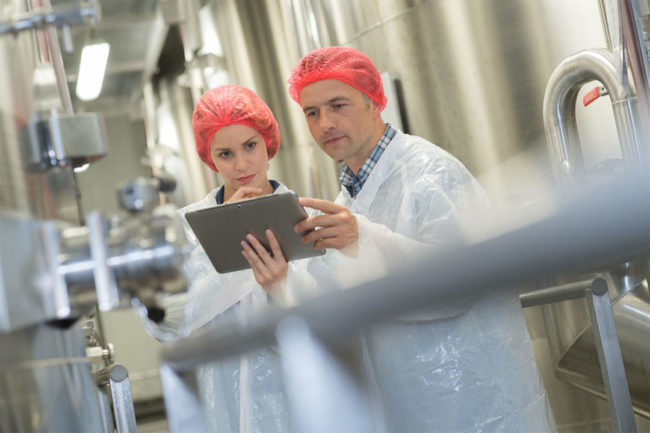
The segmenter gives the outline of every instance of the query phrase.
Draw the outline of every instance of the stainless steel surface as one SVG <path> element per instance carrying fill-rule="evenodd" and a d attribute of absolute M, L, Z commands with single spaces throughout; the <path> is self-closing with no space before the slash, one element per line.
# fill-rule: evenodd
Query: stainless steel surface
<path fill-rule="evenodd" d="M 619 82 L 614 57 L 611 52 L 604 50 L 586 50 L 570 56 L 559 64 L 549 79 L 544 99 L 543 113 L 547 139 L 555 178 L 562 184 L 584 181 L 586 174 L 575 117 L 575 107 L 579 90 L 585 84 L 593 80 L 599 80 L 609 92 L 620 139 L 621 151 L 629 169 L 640 167 L 640 151 L 642 144 L 638 129 L 639 122 L 633 93 Z"/>
<path fill-rule="evenodd" d="M 121 305 L 128 304 L 130 297 L 137 296 L 146 306 L 155 305 L 157 292 L 172 293 L 185 290 L 185 280 L 179 269 L 185 257 L 185 235 L 180 221 L 173 208 L 167 207 L 155 208 L 152 213 L 126 218 L 115 217 L 108 219 L 97 211 L 87 215 L 87 227 L 73 227 L 61 231 L 61 251 L 59 271 L 65 277 L 69 292 L 74 296 L 96 291 L 100 309 L 106 311 Z"/>
<path fill-rule="evenodd" d="M 592 335 L 587 305 L 583 302 L 570 301 L 574 304 L 565 303 L 544 307 L 544 313 L 551 351 L 558 377 L 571 383 L 585 391 L 602 398 L 606 395 L 599 366 L 594 359 L 597 352 Z M 614 314 L 630 392 L 635 412 L 648 418 L 650 417 L 650 396 L 648 392 L 650 380 L 650 369 L 648 365 L 650 350 L 646 342 L 650 333 L 650 308 L 647 281 L 642 281 L 633 290 L 621 291 L 615 288 L 621 284 L 613 279 L 610 273 L 598 274 L 606 279 L 610 288 Z"/>
<path fill-rule="evenodd" d="M 287 184 L 300 195 L 304 195 L 334 199 L 339 190 L 335 165 L 327 156 L 316 147 L 306 125 L 302 111 L 288 95 L 286 82 L 292 67 L 302 54 L 296 49 L 297 38 L 286 30 L 292 26 L 286 11 L 288 3 L 276 0 L 267 1 L 247 0 L 210 1 L 206 9 L 214 24 L 216 36 L 220 44 L 227 79 L 254 89 L 269 106 L 277 119 L 282 135 L 282 142 L 279 154 L 272 160 L 269 176 Z"/>
<path fill-rule="evenodd" d="M 35 116 L 25 127 L 27 136 L 29 140 L 25 147 L 25 160 L 29 170 L 44 170 L 58 166 L 64 166 L 78 167 L 96 160 L 105 155 L 107 151 L 107 142 L 102 117 L 95 113 L 87 113 L 72 115 L 59 114 L 54 110 L 47 112 L 42 112 Z"/>
<path fill-rule="evenodd" d="M 604 279 L 599 278 L 593 281 L 591 289 L 587 291 L 586 297 L 589 308 L 599 361 L 606 391 L 608 404 L 613 426 L 616 433 L 637 433 L 630 395 L 626 378 L 624 366 L 611 304 L 608 293 L 607 284 Z"/>
<path fill-rule="evenodd" d="M 173 176 L 179 180 L 178 188 L 171 196 L 172 202 L 180 206 L 203 199 L 209 192 L 218 186 L 216 173 L 209 169 L 196 155 L 196 150 L 191 122 L 192 114 L 194 107 L 191 91 L 179 83 L 177 79 L 171 78 L 164 78 L 158 84 L 158 106 L 148 108 L 146 112 L 148 116 L 155 116 L 157 120 L 154 124 L 163 125 L 167 128 L 166 132 L 156 131 L 160 140 L 156 142 L 155 148 L 148 150 L 153 170 L 161 170 Z"/>
<path fill-rule="evenodd" d="M 109 267 L 109 249 L 107 240 L 108 236 L 108 223 L 103 217 L 100 212 L 93 212 L 86 217 L 86 222 L 88 230 L 88 242 L 90 254 L 86 259 L 91 261 L 93 274 L 92 286 L 94 286 L 97 292 L 97 301 L 100 311 L 108 311 L 119 306 L 120 300 L 120 296 L 117 285 L 115 271 Z"/>
<path fill-rule="evenodd" d="M 41 323 L 45 320 L 51 320 L 69 317 L 70 309 L 65 284 L 57 274 L 58 258 L 54 256 L 58 242 L 57 232 L 53 225 L 45 222 L 0 212 L 0 283 L 0 333 L 7 332 Z"/>
<path fill-rule="evenodd" d="M 518 282 L 534 280 L 544 275 L 554 274 L 599 263 L 615 263 L 623 257 L 638 257 L 650 254 L 650 225 L 646 224 L 650 216 L 650 183 L 647 173 L 638 173 L 634 178 L 585 193 L 581 198 L 575 197 L 553 215 L 531 224 L 473 245 L 451 249 L 426 258 L 414 266 L 374 282 L 364 284 L 352 290 L 325 295 L 289 310 L 271 312 L 246 326 L 234 323 L 231 327 L 197 335 L 168 345 L 162 350 L 163 362 L 178 371 L 192 370 L 204 362 L 221 357 L 238 353 L 257 346 L 270 344 L 275 340 L 274 330 L 285 316 L 301 317 L 317 337 L 327 342 L 342 340 L 361 327 L 421 306 L 425 303 L 443 302 L 447 299 L 471 298 L 499 287 L 510 287 Z M 394 296 L 395 287 L 400 287 L 400 297 Z"/>
<path fill-rule="evenodd" d="M 436 0 L 415 0 L 409 1 L 387 0 L 381 2 L 334 0 L 304 1 L 295 0 L 283 4 L 301 8 L 300 15 L 305 18 L 297 23 L 296 44 L 300 43 L 302 55 L 312 48 L 325 45 L 347 45 L 360 49 L 373 59 L 381 72 L 390 71 L 398 74 L 403 85 L 404 109 L 409 130 L 430 140 L 454 154 L 474 173 L 480 176 L 515 157 L 543 145 L 543 125 L 541 121 L 541 108 L 546 80 L 558 62 L 568 54 L 589 47 L 589 40 L 599 41 L 601 28 L 592 27 L 592 11 L 596 25 L 600 26 L 598 10 L 587 2 L 535 1 L 508 0 L 487 2 L 479 0 L 448 2 Z M 493 188 L 500 191 L 514 188 L 505 171 L 494 174 Z M 529 173 L 543 172 L 549 160 L 542 158 L 535 162 Z M 581 17 L 581 35 L 565 31 L 573 29 L 578 13 Z M 548 180 L 542 177 L 538 185 Z"/>
<path fill-rule="evenodd" d="M 137 433 L 135 412 L 128 373 L 127 369 L 122 364 L 115 364 L 110 367 L 109 380 L 117 431 L 119 433 Z"/>
<path fill-rule="evenodd" d="M 113 421 L 112 405 L 111 400 L 109 395 L 110 391 L 109 387 L 106 383 L 106 385 L 99 385 L 97 390 L 99 403 L 102 422 L 103 433 L 113 433 L 115 429 Z"/>
<path fill-rule="evenodd" d="M 4 432 L 83 432 L 97 431 L 101 423 L 97 394 L 84 349 L 83 338 L 78 321 L 66 329 L 55 325 L 41 325 L 8 334 L 0 333 L 0 345 L 3 349 L 0 353 L 0 430 Z"/>

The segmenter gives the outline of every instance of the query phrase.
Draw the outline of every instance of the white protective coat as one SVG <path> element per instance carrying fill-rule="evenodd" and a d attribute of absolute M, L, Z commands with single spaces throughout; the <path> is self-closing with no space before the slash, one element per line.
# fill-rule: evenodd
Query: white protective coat
<path fill-rule="evenodd" d="M 276 349 L 270 348 L 245 353 L 240 356 L 221 360 L 205 365 L 198 369 L 199 388 L 208 430 L 214 432 L 289 432 L 291 423 L 285 396 L 281 364 Z M 145 328 L 149 334 L 162 341 L 170 341 L 186 336 L 194 330 L 216 329 L 237 320 L 243 323 L 255 314 L 261 314 L 270 304 L 267 295 L 256 281 L 250 269 L 224 274 L 217 273 L 184 217 L 183 221 L 191 252 L 183 267 L 184 273 L 188 281 L 189 294 L 168 297 L 162 305 L 166 312 L 165 318 L 161 323 L 155 324 L 145 318 L 147 311 L 141 311 Z M 203 199 L 177 211 L 182 216 L 188 212 L 216 205 L 214 190 Z M 282 297 L 272 299 L 273 306 L 291 306 L 297 301 L 285 291 Z M 281 183 L 274 193 L 282 193 L 290 191 Z M 291 261 L 288 273 L 292 274 L 294 265 Z"/>
<path fill-rule="evenodd" d="M 514 291 L 506 291 L 483 297 L 471 302 L 439 305 L 389 321 L 366 332 L 363 340 L 370 358 L 366 365 L 378 388 L 389 432 L 549 432 L 555 429 L 519 301 Z M 353 199 L 344 187 L 335 201 L 350 209 L 357 217 L 359 229 L 359 259 L 346 259 L 337 251 L 306 262 L 308 274 L 322 285 L 329 284 L 347 287 L 382 275 L 406 260 L 416 260 L 432 248 L 463 239 L 463 225 L 477 212 L 486 210 L 487 200 L 480 186 L 462 164 L 447 152 L 421 138 L 398 131 L 372 171 L 359 194 Z"/>

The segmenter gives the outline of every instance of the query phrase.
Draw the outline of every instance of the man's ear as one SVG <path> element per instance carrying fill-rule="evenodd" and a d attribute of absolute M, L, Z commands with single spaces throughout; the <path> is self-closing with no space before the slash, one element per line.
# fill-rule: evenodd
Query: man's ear
<path fill-rule="evenodd" d="M 379 104 L 377 102 L 373 101 L 371 101 L 372 103 L 373 119 L 377 119 L 381 115 L 381 111 L 382 111 Z"/>

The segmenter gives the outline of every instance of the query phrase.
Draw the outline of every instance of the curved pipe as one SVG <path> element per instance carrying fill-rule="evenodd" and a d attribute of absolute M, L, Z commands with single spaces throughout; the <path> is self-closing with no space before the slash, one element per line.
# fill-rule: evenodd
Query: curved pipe
<path fill-rule="evenodd" d="M 598 80 L 605 86 L 610 96 L 620 142 L 621 152 L 627 168 L 639 167 L 641 161 L 639 123 L 634 90 L 625 88 L 617 78 L 614 55 L 609 50 L 595 49 L 579 52 L 567 58 L 559 64 L 553 72 L 547 84 L 544 100 L 543 111 L 544 124 L 554 173 L 561 184 L 572 184 L 585 174 L 583 157 L 576 125 L 575 106 L 579 90 L 586 83 L 593 80 Z"/>

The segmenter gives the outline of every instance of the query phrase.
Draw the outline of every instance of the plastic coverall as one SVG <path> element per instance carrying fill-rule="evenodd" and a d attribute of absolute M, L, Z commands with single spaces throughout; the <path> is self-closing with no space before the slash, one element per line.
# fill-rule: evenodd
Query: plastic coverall
<path fill-rule="evenodd" d="M 216 432 L 292 432 L 290 418 L 284 392 L 282 367 L 275 349 L 270 348 L 251 352 L 205 365 L 198 369 L 198 383 L 208 430 Z M 189 293 L 184 296 L 172 296 L 166 299 L 163 305 L 166 312 L 165 318 L 161 323 L 155 324 L 147 319 L 143 320 L 146 330 L 160 341 L 170 341 L 187 335 L 193 330 L 218 327 L 233 320 L 233 316 L 244 323 L 252 315 L 261 313 L 270 304 L 267 295 L 256 281 L 250 269 L 224 274 L 217 273 L 186 221 L 182 218 L 188 240 L 192 246 L 190 257 L 185 263 L 183 271 L 188 279 Z M 178 210 L 182 216 L 187 212 L 215 205 L 216 189 L 202 200 Z M 296 300 L 287 296 L 280 299 L 273 298 L 274 306 L 293 305 Z M 274 193 L 281 193 L 290 191 L 281 183 Z M 294 262 L 289 262 L 289 275 L 293 272 Z"/>
<path fill-rule="evenodd" d="M 369 356 L 366 366 L 380 394 L 388 432 L 546 432 L 556 430 L 540 377 L 518 297 L 513 290 L 476 299 L 471 304 L 441 305 L 407 315 L 375 327 L 365 333 L 364 340 Z M 309 275 L 322 286 L 329 284 L 346 287 L 380 276 L 404 260 L 414 260 L 433 247 L 462 239 L 463 222 L 488 203 L 478 183 L 457 159 L 426 140 L 398 131 L 372 171 L 359 194 L 353 199 L 344 187 L 335 201 L 356 214 L 359 230 L 359 260 L 346 259 L 337 251 L 303 262 Z"/>

